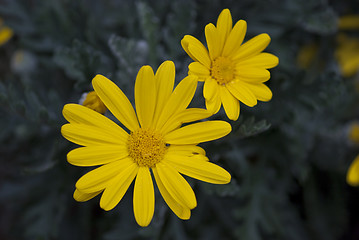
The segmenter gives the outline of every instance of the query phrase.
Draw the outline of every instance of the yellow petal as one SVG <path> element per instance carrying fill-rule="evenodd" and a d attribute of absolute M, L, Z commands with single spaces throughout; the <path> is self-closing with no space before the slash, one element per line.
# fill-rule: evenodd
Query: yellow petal
<path fill-rule="evenodd" d="M 244 84 L 255 96 L 258 100 L 268 102 L 266 101 L 270 101 L 272 98 L 272 91 L 266 85 L 261 83 L 259 84 L 252 84 L 243 82 L 242 84 Z"/>
<path fill-rule="evenodd" d="M 183 174 L 196 179 L 207 182 L 215 184 L 225 184 L 229 183 L 231 179 L 231 175 L 227 171 L 220 167 L 210 162 L 204 161 L 198 161 L 194 160 L 190 157 L 186 157 L 179 155 L 167 155 L 163 161 L 169 161 L 176 170 Z"/>
<path fill-rule="evenodd" d="M 187 149 L 175 148 L 178 146 L 182 147 L 185 145 L 172 145 L 168 148 L 172 148 L 166 152 L 165 158 L 172 158 L 172 156 L 177 157 L 182 156 L 182 157 L 190 159 L 192 161 L 204 162 L 208 162 L 209 161 L 208 157 L 206 157 L 203 149 L 202 148 L 203 152 L 202 151 L 198 152 L 198 149 L 192 149 L 192 151 L 189 150 L 191 149 Z M 187 147 L 196 147 L 193 145 L 187 145 Z"/>
<path fill-rule="evenodd" d="M 186 52 L 194 61 L 198 61 L 199 60 L 195 58 L 189 50 L 188 48 L 190 44 L 196 46 L 201 49 L 203 50 L 201 51 L 207 51 L 207 50 L 203 44 L 197 39 L 190 35 L 185 35 L 181 41 L 181 44 L 183 48 Z"/>
<path fill-rule="evenodd" d="M 174 153 L 187 156 L 198 155 L 205 155 L 206 153 L 204 149 L 198 146 L 194 145 L 172 145 L 167 149 L 167 153 L 169 154 Z M 207 159 L 206 160 L 207 162 Z"/>
<path fill-rule="evenodd" d="M 157 101 L 155 109 L 154 123 L 156 123 L 163 109 L 172 93 L 174 85 L 175 77 L 175 66 L 173 62 L 171 61 L 164 61 L 166 62 L 162 63 L 156 72 L 155 77 L 156 84 L 157 90 Z"/>
<path fill-rule="evenodd" d="M 211 59 L 210 59 L 208 51 L 204 48 L 203 50 L 203 48 L 196 45 L 189 44 L 188 47 L 189 52 L 195 57 L 195 59 L 206 67 L 209 68 L 211 67 Z"/>
<path fill-rule="evenodd" d="M 77 148 L 71 151 L 67 155 L 67 159 L 70 164 L 78 166 L 93 166 L 105 164 L 118 160 L 128 156 L 127 145 L 106 145 L 102 146 L 98 146 L 84 147 Z"/>
<path fill-rule="evenodd" d="M 209 69 L 200 63 L 198 62 L 193 62 L 188 66 L 190 74 L 196 75 L 199 79 L 197 80 L 201 81 L 205 81 L 210 75 L 210 73 Z"/>
<path fill-rule="evenodd" d="M 221 106 L 221 100 L 219 92 L 219 91 L 218 87 L 217 90 L 212 99 L 206 99 L 205 103 L 206 105 L 207 110 L 213 113 L 214 114 L 218 112 Z"/>
<path fill-rule="evenodd" d="M 116 137 L 109 133 L 104 131 L 100 128 L 88 125 L 80 124 L 66 124 L 62 126 L 61 131 L 62 135 L 68 140 L 79 145 L 86 146 L 91 146 L 108 144 L 113 145 L 124 145 L 124 140 L 120 138 L 116 138 Z"/>
<path fill-rule="evenodd" d="M 185 158 L 189 158 L 191 161 L 204 162 L 209 162 L 209 158 L 204 155 L 200 154 L 191 154 L 190 156 L 189 152 L 168 152 L 166 155 L 166 157 L 170 158 L 171 157 L 174 155 L 178 157 L 179 156 L 181 156 Z"/>
<path fill-rule="evenodd" d="M 180 112 L 186 109 L 191 101 L 193 97 L 196 90 L 197 84 L 197 77 L 192 75 L 188 76 L 181 81 L 177 86 L 167 101 L 166 105 L 165 105 L 159 118 L 156 125 L 156 129 L 161 129 L 168 119 L 175 115 L 175 114 Z"/>
<path fill-rule="evenodd" d="M 103 191 L 99 191 L 91 193 L 86 193 L 82 192 L 77 189 L 74 192 L 73 197 L 76 201 L 80 202 L 84 202 L 89 200 L 95 197 Z"/>
<path fill-rule="evenodd" d="M 96 75 L 92 82 L 95 91 L 102 101 L 106 106 L 119 121 L 131 131 L 133 131 L 139 128 L 139 124 L 134 110 L 130 102 L 123 92 L 111 81 L 105 77 L 101 75 Z"/>
<path fill-rule="evenodd" d="M 217 92 L 219 88 L 219 86 L 216 80 L 212 78 L 208 78 L 205 82 L 203 88 L 203 94 L 205 99 L 210 100 L 214 97 Z"/>
<path fill-rule="evenodd" d="M 218 32 L 215 26 L 211 23 L 209 24 L 207 24 L 205 28 L 205 34 L 206 40 L 208 47 L 209 55 L 212 61 L 217 58 L 220 54 L 221 50 L 222 50 L 220 45 L 221 37 Z"/>
<path fill-rule="evenodd" d="M 265 68 L 267 69 L 272 68 L 278 65 L 279 61 L 278 57 L 275 56 L 275 55 L 268 53 L 261 53 L 257 55 L 247 59 L 238 63 L 237 67 L 238 69 L 255 68 Z"/>
<path fill-rule="evenodd" d="M 111 120 L 99 113 L 81 105 L 77 104 L 66 104 L 63 109 L 63 115 L 68 122 L 72 123 L 76 123 L 90 125 L 100 128 L 104 131 L 113 135 L 117 138 L 121 138 L 123 141 L 127 141 L 128 137 L 128 133 L 115 123 Z"/>
<path fill-rule="evenodd" d="M 154 192 L 154 188 L 151 175 L 148 167 L 140 167 L 136 179 L 134 189 L 133 200 L 133 204 L 134 214 L 136 221 L 140 226 L 144 227 L 149 225 L 152 219 L 154 212 L 155 199 Z"/>
<path fill-rule="evenodd" d="M 233 96 L 246 105 L 252 107 L 256 105 L 257 103 L 257 99 L 256 97 L 250 89 L 241 81 L 235 81 L 237 82 L 232 82 L 226 85 L 227 88 Z"/>
<path fill-rule="evenodd" d="M 246 21 L 242 20 L 241 20 L 237 22 L 230 33 L 225 43 L 222 55 L 226 57 L 231 55 L 233 53 L 239 48 L 243 41 L 247 30 L 247 25 Z"/>
<path fill-rule="evenodd" d="M 195 208 L 197 205 L 196 197 L 191 187 L 185 179 L 170 165 L 166 164 L 162 161 L 156 165 L 157 172 L 159 177 L 165 188 L 174 200 L 184 207 L 191 209 Z"/>
<path fill-rule="evenodd" d="M 184 123 L 192 122 L 204 119 L 209 117 L 213 115 L 212 114 L 211 112 L 205 109 L 194 108 L 190 108 L 182 111 L 177 114 L 172 116 L 164 125 L 161 129 L 161 133 L 164 134 L 168 133 L 168 132 L 172 131 L 180 126 Z"/>
<path fill-rule="evenodd" d="M 349 185 L 354 186 L 359 186 L 359 155 L 358 155 L 351 164 L 348 170 L 346 180 Z"/>
<path fill-rule="evenodd" d="M 188 125 L 173 131 L 165 135 L 165 139 L 166 143 L 171 144 L 197 144 L 203 142 L 214 140 L 222 137 L 226 135 L 231 132 L 231 126 L 229 123 L 222 121 L 207 121 L 205 122 L 201 122 Z"/>
<path fill-rule="evenodd" d="M 195 61 L 197 61 L 193 55 L 189 52 L 188 47 L 190 42 L 193 41 L 198 41 L 197 39 L 190 35 L 185 35 L 181 41 L 181 45 L 182 47 L 189 56 Z"/>
<path fill-rule="evenodd" d="M 129 161 L 132 161 L 121 169 L 121 170 L 106 187 L 106 188 L 103 193 L 100 202 L 100 207 L 107 211 L 108 211 L 114 208 L 120 201 L 133 181 L 138 171 L 138 165 L 131 160 Z"/>
<path fill-rule="evenodd" d="M 78 180 L 76 184 L 76 188 L 80 190 L 81 192 L 90 193 L 102 190 L 107 187 L 110 183 L 114 176 L 120 173 L 129 166 L 133 164 L 133 162 L 130 158 L 127 158 L 116 161 L 110 163 L 97 168 L 89 172 L 84 175 Z"/>
<path fill-rule="evenodd" d="M 147 128 L 151 126 L 155 109 L 156 101 L 156 85 L 153 71 L 150 66 L 142 66 L 138 73 L 135 84 L 135 102 L 138 119 L 142 128 Z"/>
<path fill-rule="evenodd" d="M 229 92 L 225 86 L 221 86 L 220 89 L 220 93 L 222 104 L 227 115 L 229 119 L 233 120 L 234 121 L 238 119 L 240 110 L 239 101 Z"/>
<path fill-rule="evenodd" d="M 238 66 L 236 69 L 238 73 L 238 78 L 244 81 L 252 83 L 259 83 L 264 82 L 270 79 L 270 72 L 267 70 L 263 68 L 255 68 L 251 67 L 251 68 L 243 66 Z"/>
<path fill-rule="evenodd" d="M 205 109 L 197 108 L 190 108 L 183 110 L 184 111 L 178 113 L 175 118 L 178 121 L 182 123 L 185 123 L 192 122 L 204 119 L 209 117 L 212 116 L 212 113 Z"/>
<path fill-rule="evenodd" d="M 230 33 L 232 29 L 232 17 L 230 12 L 228 9 L 224 9 L 219 16 L 217 20 L 217 31 L 219 39 L 218 46 L 220 54 L 222 53 L 225 42 Z"/>
<path fill-rule="evenodd" d="M 172 197 L 163 184 L 157 172 L 157 168 L 152 168 L 156 183 L 161 194 L 164 200 L 171 210 L 181 219 L 186 220 L 190 218 L 191 214 L 190 209 L 180 204 Z"/>
<path fill-rule="evenodd" d="M 243 59 L 251 57 L 256 55 L 263 51 L 268 45 L 269 44 L 271 39 L 268 34 L 263 33 L 263 34 L 258 35 L 240 46 L 236 52 L 232 54 L 232 59 L 235 60 Z"/>

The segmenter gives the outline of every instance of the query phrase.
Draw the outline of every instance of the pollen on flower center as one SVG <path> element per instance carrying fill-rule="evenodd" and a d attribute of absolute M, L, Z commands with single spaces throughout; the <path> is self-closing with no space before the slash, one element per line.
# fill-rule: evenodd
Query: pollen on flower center
<path fill-rule="evenodd" d="M 220 85 L 224 85 L 230 82 L 234 79 L 235 75 L 235 69 L 232 61 L 225 57 L 221 57 L 216 58 L 212 63 L 211 71 L 211 75 Z"/>
<path fill-rule="evenodd" d="M 148 129 L 138 129 L 130 134 L 128 140 L 128 144 L 129 156 L 141 167 L 153 167 L 162 160 L 164 155 L 167 148 L 162 135 L 158 132 Z"/>

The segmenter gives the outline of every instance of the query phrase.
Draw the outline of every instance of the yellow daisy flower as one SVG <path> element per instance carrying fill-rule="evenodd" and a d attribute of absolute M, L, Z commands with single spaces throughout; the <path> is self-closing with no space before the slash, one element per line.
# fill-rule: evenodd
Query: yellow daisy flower
<path fill-rule="evenodd" d="M 358 155 L 351 164 L 347 172 L 347 176 L 346 179 L 348 184 L 355 187 L 358 186 L 359 186 L 359 155 Z"/>
<path fill-rule="evenodd" d="M 230 124 L 223 121 L 209 121 L 194 123 L 181 127 L 182 123 L 192 122 L 209 117 L 211 113 L 204 109 L 192 108 L 187 108 L 194 95 L 197 84 L 197 77 L 189 76 L 182 80 L 174 90 L 175 67 L 172 61 L 166 61 L 159 68 L 155 75 L 150 66 L 143 66 L 137 76 L 135 86 L 135 102 L 136 112 L 125 95 L 113 82 L 101 75 L 97 75 L 92 82 L 94 90 L 106 106 L 119 121 L 128 129 L 129 133 L 112 121 L 104 116 L 83 106 L 76 104 L 66 104 L 63 110 L 63 115 L 70 123 L 62 126 L 61 132 L 64 137 L 70 141 L 83 146 L 69 152 L 67 156 L 69 163 L 79 166 L 92 166 L 103 165 L 86 174 L 77 181 L 74 197 L 77 201 L 86 201 L 101 193 L 100 206 L 105 210 L 111 210 L 118 204 L 135 178 L 133 201 L 133 207 L 135 219 L 140 226 L 146 226 L 150 223 L 154 213 L 154 187 L 151 174 L 152 170 L 155 181 L 163 198 L 172 211 L 181 219 L 190 219 L 190 210 L 196 207 L 197 203 L 195 195 L 191 187 L 181 174 L 207 182 L 217 184 L 225 184 L 230 182 L 231 176 L 227 171 L 209 161 L 203 149 L 196 144 L 217 139 L 228 134 L 231 130 Z"/>
<path fill-rule="evenodd" d="M 95 91 L 90 91 L 92 92 L 84 93 L 82 96 L 80 100 L 80 104 L 93 110 L 102 114 L 103 114 L 106 112 L 107 108 L 98 96 Z"/>
<path fill-rule="evenodd" d="M 200 81 L 204 81 L 204 85 L 203 94 L 206 101 L 206 105 L 207 109 L 214 113 L 218 112 L 222 104 L 229 119 L 234 120 L 238 119 L 240 108 L 238 100 L 250 107 L 257 105 L 257 100 L 264 101 L 269 101 L 272 97 L 272 91 L 262 83 L 270 79 L 270 73 L 267 69 L 272 68 L 278 65 L 278 58 L 270 53 L 261 53 L 268 45 L 270 41 L 268 34 L 261 34 L 242 44 L 244 38 L 246 33 L 246 21 L 242 20 L 238 21 L 232 29 L 232 19 L 229 9 L 224 9 L 219 16 L 217 22 L 217 27 L 211 23 L 205 26 L 205 33 L 208 49 L 208 51 L 200 41 L 190 35 L 186 35 L 181 42 L 183 48 L 191 58 L 195 61 L 189 65 L 189 74 L 198 76 Z"/>

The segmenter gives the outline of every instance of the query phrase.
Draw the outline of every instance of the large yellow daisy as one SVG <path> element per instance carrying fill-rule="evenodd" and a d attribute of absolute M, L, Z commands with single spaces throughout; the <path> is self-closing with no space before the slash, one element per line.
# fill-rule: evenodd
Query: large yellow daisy
<path fill-rule="evenodd" d="M 186 123 L 206 118 L 212 115 L 206 109 L 187 108 L 194 95 L 197 84 L 197 77 L 189 76 L 182 80 L 174 90 L 175 68 L 173 62 L 167 61 L 161 65 L 156 73 L 148 66 L 143 66 L 137 76 L 135 86 L 135 102 L 136 112 L 126 96 L 113 82 L 101 75 L 97 75 L 92 82 L 94 90 L 106 106 L 128 131 L 106 117 L 97 112 L 78 104 L 66 104 L 63 110 L 63 115 L 70 123 L 62 126 L 61 132 L 64 137 L 70 141 L 83 146 L 69 152 L 67 156 L 69 163 L 79 166 L 90 166 L 103 165 L 83 175 L 77 182 L 74 197 L 77 201 L 86 201 L 101 193 L 100 206 L 105 210 L 112 210 L 122 198 L 134 179 L 133 207 L 135 219 L 140 226 L 147 226 L 151 221 L 154 211 L 154 188 L 151 171 L 154 177 L 161 195 L 172 211 L 181 219 L 190 219 L 190 209 L 195 208 L 197 204 L 195 195 L 191 187 L 181 174 L 207 182 L 217 184 L 225 184 L 230 182 L 231 176 L 226 170 L 208 161 L 204 150 L 196 144 L 213 140 L 227 135 L 231 130 L 231 125 L 223 121 L 207 121 L 194 123 L 181 127 L 182 123 Z"/>
<path fill-rule="evenodd" d="M 200 81 L 204 81 L 203 95 L 206 101 L 206 105 L 207 109 L 214 113 L 218 112 L 222 104 L 229 119 L 234 120 L 238 119 L 240 110 L 239 101 L 251 107 L 257 105 L 257 100 L 264 101 L 269 101 L 272 97 L 272 91 L 262 83 L 270 79 L 270 73 L 267 69 L 272 68 L 278 65 L 278 58 L 271 53 L 261 53 L 268 45 L 271 39 L 268 34 L 261 34 L 242 44 L 244 38 L 246 33 L 246 22 L 243 20 L 238 21 L 232 29 L 232 19 L 229 9 L 224 9 L 219 16 L 217 22 L 217 27 L 211 23 L 205 26 L 205 33 L 208 49 L 208 51 L 200 41 L 190 35 L 186 35 L 181 42 L 183 48 L 191 58 L 195 61 L 189 65 L 189 74 L 198 76 Z"/>

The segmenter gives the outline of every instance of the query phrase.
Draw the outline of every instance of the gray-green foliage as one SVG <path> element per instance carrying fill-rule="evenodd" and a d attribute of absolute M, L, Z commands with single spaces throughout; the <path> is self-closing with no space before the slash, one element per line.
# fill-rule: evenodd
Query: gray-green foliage
<path fill-rule="evenodd" d="M 0 172 L 0 239 L 7 239 L 207 239 L 279 240 L 326 239 L 346 239 L 350 237 L 352 224 L 358 221 L 358 208 L 354 203 L 359 194 L 357 189 L 348 187 L 345 182 L 346 168 L 359 150 L 347 144 L 347 125 L 358 116 L 357 101 L 352 80 L 341 78 L 334 55 L 338 16 L 348 13 L 359 13 L 357 1 L 324 1 L 280 0 L 170 1 L 95 1 L 53 0 L 49 1 L 3 0 L 0 5 L 0 15 L 15 32 L 15 36 L 5 45 L 0 47 L 0 142 L 1 163 Z M 232 182 L 227 185 L 212 185 L 188 179 L 194 188 L 198 201 L 198 207 L 192 211 L 192 218 L 186 222 L 178 219 L 168 208 L 156 189 L 156 213 L 149 228 L 141 228 L 136 225 L 132 210 L 132 186 L 115 210 L 104 212 L 98 205 L 99 197 L 84 203 L 77 203 L 72 197 L 75 182 L 87 169 L 72 166 L 65 161 L 67 152 L 76 147 L 61 137 L 60 128 L 65 122 L 61 113 L 64 104 L 78 101 L 82 93 L 92 90 L 91 79 L 97 74 L 103 74 L 115 82 L 133 101 L 133 89 L 137 72 L 142 65 L 150 64 L 155 70 L 163 60 L 173 60 L 177 66 L 176 83 L 187 74 L 190 59 L 181 48 L 180 41 L 187 33 L 203 41 L 205 24 L 214 23 L 223 8 L 230 8 L 234 20 L 245 19 L 248 23 L 247 39 L 263 32 L 269 33 L 273 40 L 267 50 L 280 57 L 280 65 L 274 69 L 268 85 L 273 90 L 273 99 L 267 103 L 260 103 L 252 109 L 241 104 L 240 120 L 231 123 L 233 132 L 221 140 L 203 144 L 211 161 L 221 165 L 232 174 Z M 309 42 L 316 42 L 320 49 L 310 68 L 303 70 L 298 67 L 296 57 L 301 46 Z M 25 51 L 25 62 L 11 61 L 16 51 Z M 199 85 L 195 105 L 201 104 L 203 85 Z M 222 110 L 213 118 L 228 120 Z"/>

